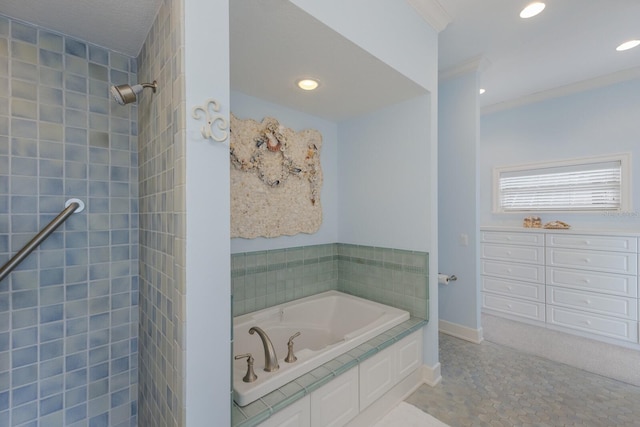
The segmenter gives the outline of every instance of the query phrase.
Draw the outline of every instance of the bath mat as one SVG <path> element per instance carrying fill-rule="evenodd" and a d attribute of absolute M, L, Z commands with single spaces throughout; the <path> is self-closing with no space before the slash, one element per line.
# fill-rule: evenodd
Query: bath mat
<path fill-rule="evenodd" d="M 414 406 L 405 402 L 401 402 L 379 421 L 373 427 L 396 427 L 400 426 L 405 427 L 449 427 L 449 426 Z"/>

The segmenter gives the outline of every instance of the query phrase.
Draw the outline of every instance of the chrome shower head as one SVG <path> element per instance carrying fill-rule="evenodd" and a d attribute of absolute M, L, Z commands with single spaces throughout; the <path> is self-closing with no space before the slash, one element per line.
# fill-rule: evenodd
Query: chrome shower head
<path fill-rule="evenodd" d="M 111 86 L 110 91 L 114 99 L 117 103 L 121 105 L 125 105 L 137 101 L 137 95 L 146 87 L 152 88 L 154 94 L 157 88 L 157 83 L 154 79 L 153 83 L 147 83 L 137 84 L 131 87 L 129 84 L 115 85 Z"/>

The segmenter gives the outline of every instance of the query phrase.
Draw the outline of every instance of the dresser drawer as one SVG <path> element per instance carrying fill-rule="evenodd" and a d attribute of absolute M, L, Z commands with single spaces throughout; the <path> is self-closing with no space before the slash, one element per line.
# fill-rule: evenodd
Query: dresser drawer
<path fill-rule="evenodd" d="M 496 261 L 488 260 L 481 260 L 481 274 L 510 279 L 521 280 L 538 283 L 544 283 L 545 278 L 544 273 L 545 268 L 541 265 L 525 264 L 520 264 Z"/>
<path fill-rule="evenodd" d="M 637 299 L 618 296 L 608 295 L 570 289 L 547 286 L 546 291 L 546 303 L 564 307 L 577 309 L 599 314 L 634 320 L 638 320 L 637 311 L 638 306 Z"/>
<path fill-rule="evenodd" d="M 633 237 L 597 235 L 577 235 L 555 234 L 546 234 L 546 243 L 547 247 L 560 247 L 582 249 L 588 249 L 610 251 L 630 252 L 634 253 L 637 252 L 637 238 Z"/>
<path fill-rule="evenodd" d="M 487 276 L 482 276 L 482 290 L 487 292 L 496 293 L 517 298 L 522 298 L 535 301 L 545 302 L 545 288 L 544 284 L 524 282 L 519 282 Z"/>
<path fill-rule="evenodd" d="M 547 322 L 550 324 L 569 328 L 625 341 L 638 342 L 638 322 L 634 321 L 592 314 L 554 306 L 547 304 Z"/>
<path fill-rule="evenodd" d="M 616 274 L 550 267 L 546 271 L 546 281 L 547 285 L 560 285 L 560 286 L 615 295 L 625 296 L 634 298 L 638 296 L 637 276 L 632 276 Z"/>
<path fill-rule="evenodd" d="M 481 241 L 491 243 L 503 243 L 513 245 L 543 246 L 544 242 L 544 235 L 536 233 L 516 232 L 485 231 L 484 231 L 481 231 Z"/>
<path fill-rule="evenodd" d="M 547 265 L 555 267 L 565 267 L 625 274 L 631 275 L 635 275 L 637 271 L 637 255 L 633 253 L 613 252 L 593 251 L 573 249 L 549 248 L 546 250 Z"/>
<path fill-rule="evenodd" d="M 545 322 L 545 304 L 531 301 L 522 300 L 486 293 L 482 293 L 482 307 L 489 311 L 493 311 L 525 318 Z"/>
<path fill-rule="evenodd" d="M 523 262 L 537 264 L 544 264 L 544 247 L 522 246 L 514 246 L 484 243 L 481 245 L 481 256 L 482 258 L 506 261 Z"/>

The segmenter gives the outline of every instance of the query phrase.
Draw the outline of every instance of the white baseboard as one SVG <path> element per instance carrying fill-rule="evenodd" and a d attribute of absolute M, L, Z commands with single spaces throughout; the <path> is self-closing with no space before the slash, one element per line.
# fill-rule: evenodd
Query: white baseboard
<path fill-rule="evenodd" d="M 638 370 L 638 350 L 622 347 L 576 335 L 537 326 L 483 313 L 482 321 L 485 328 L 487 341 L 506 346 L 521 351 L 575 367 L 593 373 L 635 385 L 640 387 L 640 370 Z"/>
<path fill-rule="evenodd" d="M 428 385 L 433 387 L 440 383 L 442 379 L 441 374 L 441 366 L 439 362 L 432 367 L 426 365 L 422 365 L 419 369 L 421 372 L 422 383 L 423 382 Z"/>
<path fill-rule="evenodd" d="M 425 383 L 431 386 L 437 385 L 441 380 L 441 365 L 438 363 L 432 367 L 425 365 L 419 367 L 389 391 L 364 410 L 346 426 L 350 427 L 369 427 L 373 425 L 402 401 L 409 397 L 412 393 Z"/>
<path fill-rule="evenodd" d="M 474 329 L 454 323 L 443 320 L 439 320 L 439 331 L 446 334 L 465 340 L 478 344 L 483 341 L 483 328 Z"/>
<path fill-rule="evenodd" d="M 348 427 L 369 427 L 373 425 L 402 401 L 408 397 L 418 388 L 423 384 L 422 368 L 419 367 L 399 383 L 373 403 L 347 424 Z"/>

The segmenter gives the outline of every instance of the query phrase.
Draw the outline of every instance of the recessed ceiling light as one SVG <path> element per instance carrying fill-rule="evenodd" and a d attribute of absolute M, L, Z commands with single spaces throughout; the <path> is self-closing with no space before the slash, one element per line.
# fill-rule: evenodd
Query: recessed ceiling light
<path fill-rule="evenodd" d="M 528 18 L 535 16 L 544 10 L 545 6 L 545 4 L 541 2 L 533 2 L 526 6 L 520 13 L 520 17 L 525 19 Z"/>
<path fill-rule="evenodd" d="M 480 88 L 479 90 L 479 94 L 481 95 L 485 93 L 487 91 L 483 88 Z"/>
<path fill-rule="evenodd" d="M 319 81 L 312 79 L 302 79 L 297 82 L 298 87 L 304 90 L 309 91 L 316 89 L 319 85 Z"/>
<path fill-rule="evenodd" d="M 619 45 L 616 49 L 618 51 L 623 51 L 631 49 L 639 45 L 640 45 L 640 40 L 630 40 L 628 41 L 623 43 Z"/>

